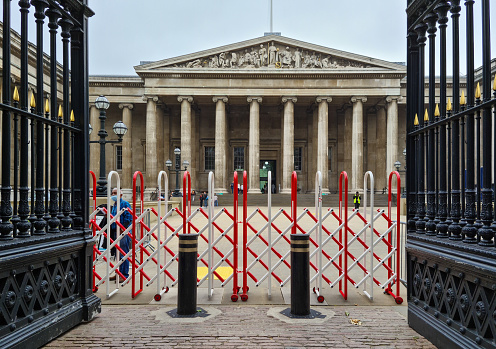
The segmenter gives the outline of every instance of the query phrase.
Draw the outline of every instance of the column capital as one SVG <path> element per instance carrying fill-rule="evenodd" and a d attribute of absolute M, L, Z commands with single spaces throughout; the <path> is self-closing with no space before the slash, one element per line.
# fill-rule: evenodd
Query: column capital
<path fill-rule="evenodd" d="M 213 96 L 212 99 L 214 103 L 218 102 L 219 101 L 223 101 L 221 102 L 227 103 L 228 101 L 228 97 L 226 96 Z"/>
<path fill-rule="evenodd" d="M 357 103 L 355 102 L 360 101 L 363 103 L 367 102 L 367 97 L 363 96 L 355 96 L 351 97 L 351 99 L 352 104 L 353 103 Z"/>
<path fill-rule="evenodd" d="M 134 105 L 130 103 L 123 103 L 119 104 L 119 109 L 121 109 L 121 110 L 125 108 L 129 108 L 127 109 L 132 110 L 134 107 Z"/>
<path fill-rule="evenodd" d="M 283 96 L 282 99 L 282 103 L 286 103 L 286 102 L 290 101 L 294 103 L 298 102 L 297 101 L 297 97 L 287 96 Z"/>
<path fill-rule="evenodd" d="M 255 101 L 259 103 L 262 103 L 262 97 L 249 96 L 248 98 L 247 96 L 247 102 L 250 103 L 253 101 Z"/>
<path fill-rule="evenodd" d="M 320 103 L 324 101 L 328 102 L 326 103 L 331 103 L 332 101 L 332 97 L 328 96 L 319 96 L 315 98 L 316 102 L 316 103 Z"/>
<path fill-rule="evenodd" d="M 158 96 L 144 95 L 142 97 L 143 101 L 148 102 L 149 99 L 151 99 L 155 102 L 158 102 L 159 99 Z"/>
<path fill-rule="evenodd" d="M 391 101 L 401 102 L 403 98 L 402 96 L 387 96 L 386 98 L 386 102 L 389 103 L 393 102 Z"/>
<path fill-rule="evenodd" d="M 178 96 L 177 99 L 179 103 L 180 101 L 180 103 L 184 101 L 186 101 L 190 103 L 194 102 L 193 101 L 193 97 L 191 96 Z"/>

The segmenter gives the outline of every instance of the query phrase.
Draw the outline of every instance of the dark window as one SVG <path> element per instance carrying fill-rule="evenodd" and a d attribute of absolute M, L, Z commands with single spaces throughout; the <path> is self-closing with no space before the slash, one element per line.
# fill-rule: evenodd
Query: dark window
<path fill-rule="evenodd" d="M 328 147 L 328 171 L 332 171 L 332 149 L 333 149 L 332 147 Z"/>
<path fill-rule="evenodd" d="M 122 147 L 121 145 L 117 145 L 116 148 L 116 170 L 122 170 Z"/>
<path fill-rule="evenodd" d="M 205 171 L 214 171 L 215 169 L 215 147 L 211 146 L 207 146 L 203 149 L 205 149 Z"/>
<path fill-rule="evenodd" d="M 302 148 L 300 147 L 296 147 L 298 148 L 294 148 L 294 170 L 297 171 L 302 171 Z"/>
<path fill-rule="evenodd" d="M 234 170 L 244 170 L 244 147 L 234 147 Z"/>

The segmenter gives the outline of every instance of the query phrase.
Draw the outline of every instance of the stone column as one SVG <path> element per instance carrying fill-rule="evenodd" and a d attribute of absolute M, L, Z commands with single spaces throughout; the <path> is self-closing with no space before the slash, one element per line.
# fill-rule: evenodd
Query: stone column
<path fill-rule="evenodd" d="M 260 144 L 259 140 L 260 136 L 259 125 L 259 105 L 262 101 L 262 97 L 248 97 L 246 102 L 250 103 L 250 113 L 249 136 L 249 163 L 248 167 L 249 169 L 248 174 L 249 178 L 248 189 L 248 193 L 253 194 L 261 194 L 260 187 L 260 172 L 259 168 L 260 160 L 259 152 Z"/>
<path fill-rule="evenodd" d="M 156 186 L 156 178 L 158 174 L 157 169 L 157 108 L 158 96 L 144 96 L 143 99 L 147 102 L 146 113 L 146 145 L 145 160 L 146 164 L 145 168 L 146 174 L 145 183 L 145 187 L 151 190 L 155 190 Z"/>
<path fill-rule="evenodd" d="M 97 143 L 90 143 L 90 168 L 95 174 L 98 180 L 99 177 L 100 161 L 100 145 Z M 90 141 L 98 141 L 99 139 L 98 132 L 100 128 L 99 111 L 93 103 L 90 106 L 90 123 L 93 129 L 93 130 L 90 136 Z M 130 126 L 126 124 L 128 127 Z"/>
<path fill-rule="evenodd" d="M 128 127 L 128 130 L 122 141 L 122 165 L 121 188 L 132 188 L 133 164 L 132 141 L 132 114 L 133 104 L 119 104 L 119 107 L 122 111 L 122 120 L 124 124 Z M 152 184 L 148 184 L 149 187 Z"/>
<path fill-rule="evenodd" d="M 391 171 L 395 170 L 394 163 L 399 160 L 398 155 L 398 103 L 401 99 L 401 96 L 389 96 L 386 98 L 387 106 L 387 148 L 386 173 L 388 177 Z"/>
<path fill-rule="evenodd" d="M 291 176 L 294 169 L 294 105 L 297 101 L 297 97 L 282 97 L 282 103 L 284 104 L 283 127 L 284 138 L 282 164 L 282 184 L 281 193 L 285 193 L 287 194 L 291 193 Z"/>
<path fill-rule="evenodd" d="M 350 99 L 353 104 L 352 141 L 352 163 L 351 184 L 349 188 L 354 192 L 363 187 L 363 139 L 363 103 L 367 101 L 367 97 L 357 97 L 355 96 Z"/>
<path fill-rule="evenodd" d="M 377 130 L 376 153 L 376 173 L 374 173 L 375 182 L 375 186 L 377 190 L 381 190 L 387 186 L 386 161 L 387 126 L 386 111 L 384 105 L 379 105 L 377 111 Z"/>
<path fill-rule="evenodd" d="M 215 190 L 219 193 L 227 193 L 226 187 L 227 169 L 226 165 L 227 161 L 227 155 L 226 114 L 226 108 L 225 104 L 229 101 L 226 96 L 214 96 L 213 101 L 216 105 L 215 132 Z"/>
<path fill-rule="evenodd" d="M 317 167 L 317 171 L 321 171 L 322 175 L 322 191 L 327 193 L 329 192 L 328 183 L 328 115 L 328 103 L 332 102 L 332 97 L 317 97 L 316 101 L 318 104 L 318 113 L 317 140 L 318 144 L 317 149 L 317 156 L 316 161 Z"/>
<path fill-rule="evenodd" d="M 180 165 L 183 170 L 182 164 L 184 160 L 188 161 L 191 165 L 192 161 L 192 149 L 191 145 L 192 139 L 192 130 L 191 125 L 192 121 L 191 116 L 191 105 L 193 101 L 193 97 L 189 96 L 178 96 L 177 100 L 181 103 L 181 163 Z M 182 176 L 181 174 L 180 179 L 179 187 L 182 188 Z M 191 169 L 191 167 L 188 168 Z"/>

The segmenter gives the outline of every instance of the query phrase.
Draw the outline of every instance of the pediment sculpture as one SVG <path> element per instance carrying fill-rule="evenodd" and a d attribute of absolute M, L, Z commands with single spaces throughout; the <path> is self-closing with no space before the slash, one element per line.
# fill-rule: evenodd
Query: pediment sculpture
<path fill-rule="evenodd" d="M 264 67 L 268 68 L 281 69 L 289 68 L 298 69 L 335 69 L 358 68 L 370 68 L 372 65 L 350 60 L 335 56 L 298 47 L 291 47 L 287 45 L 271 42 L 239 50 L 223 52 L 222 53 L 196 59 L 188 62 L 173 65 L 176 67 L 187 68 L 237 69 L 242 68 L 260 68 Z"/>

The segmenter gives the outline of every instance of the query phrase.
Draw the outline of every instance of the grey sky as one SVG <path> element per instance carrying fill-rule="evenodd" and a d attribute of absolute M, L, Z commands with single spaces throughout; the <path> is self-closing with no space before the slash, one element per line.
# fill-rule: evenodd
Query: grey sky
<path fill-rule="evenodd" d="M 128 0 L 90 0 L 90 7 L 97 13 L 90 21 L 90 74 L 134 74 L 133 66 L 142 61 L 153 61 L 182 55 L 262 36 L 265 31 L 269 31 L 269 0 L 212 0 L 208 1 L 188 0 L 175 1 L 167 0 L 143 0 L 139 2 Z M 350 0 L 346 1 L 326 0 L 274 0 L 273 30 L 281 32 L 284 36 L 308 42 L 390 61 L 406 61 L 405 33 L 406 29 L 405 0 Z"/>
<path fill-rule="evenodd" d="M 135 75 L 134 68 L 141 61 L 154 61 L 178 56 L 259 37 L 269 30 L 269 0 L 140 0 L 89 0 L 89 4 L 96 14 L 89 21 L 89 69 L 91 75 Z M 281 32 L 283 36 L 332 48 L 393 62 L 406 62 L 406 0 L 274 0 L 274 31 Z M 474 16 L 476 40 L 475 45 L 475 67 L 481 66 L 481 1 L 475 1 Z M 460 70 L 463 75 L 466 71 L 465 46 L 465 15 L 463 11 L 460 21 Z M 12 1 L 12 28 L 19 32 L 19 16 L 15 13 L 18 8 L 17 1 Z M 447 30 L 448 58 L 448 75 L 451 75 L 451 26 L 449 21 Z M 496 34 L 493 30 L 491 41 L 491 58 L 496 57 Z M 491 1 L 491 24 L 496 24 L 496 2 Z M 29 26 L 30 41 L 35 43 L 36 34 L 34 25 Z M 44 51 L 49 51 L 49 36 L 46 30 Z M 61 46 L 56 57 L 61 62 Z"/>

